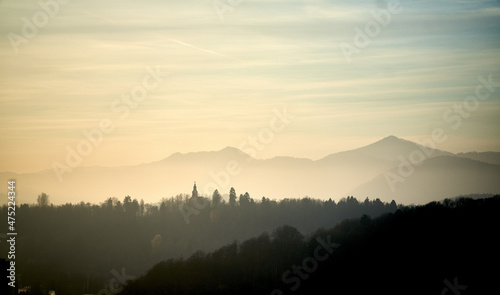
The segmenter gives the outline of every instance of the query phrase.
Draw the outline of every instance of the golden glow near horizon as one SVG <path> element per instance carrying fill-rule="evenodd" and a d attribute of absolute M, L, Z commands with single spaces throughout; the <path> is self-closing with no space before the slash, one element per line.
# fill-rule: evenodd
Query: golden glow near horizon
<path fill-rule="evenodd" d="M 256 156 L 261 159 L 282 155 L 317 159 L 332 153 L 367 145 L 388 135 L 394 135 L 410 140 L 426 139 L 435 128 L 443 128 L 448 136 L 448 140 L 436 148 L 455 152 L 500 150 L 500 3 L 496 1 L 340 1 L 313 0 L 295 1 L 243 1 L 234 7 L 214 7 L 213 1 L 91 1 L 61 0 L 23 1 L 5 0 L 0 2 L 0 134 L 0 171 L 31 172 L 52 168 L 52 162 L 65 163 L 69 148 L 84 153 L 78 166 L 114 166 L 131 165 L 163 159 L 173 153 L 221 149 L 227 146 L 236 147 L 268 126 L 276 110 L 286 108 L 293 118 L 285 130 L 275 133 L 273 139 Z M 396 3 L 401 9 L 389 14 L 383 12 Z M 477 78 L 488 79 L 490 74 L 492 91 Z M 90 148 L 80 143 L 87 138 L 96 142 Z M 348 59 L 341 48 L 354 48 Z M 479 92 L 480 97 L 490 94 L 486 99 L 469 99 Z"/>

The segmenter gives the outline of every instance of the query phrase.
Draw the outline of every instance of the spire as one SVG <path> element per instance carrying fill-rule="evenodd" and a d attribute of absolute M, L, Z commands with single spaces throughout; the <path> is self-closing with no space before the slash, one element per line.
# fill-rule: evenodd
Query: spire
<path fill-rule="evenodd" d="M 192 198 L 196 198 L 198 197 L 198 193 L 196 185 L 196 181 L 195 180 L 192 194 Z"/>

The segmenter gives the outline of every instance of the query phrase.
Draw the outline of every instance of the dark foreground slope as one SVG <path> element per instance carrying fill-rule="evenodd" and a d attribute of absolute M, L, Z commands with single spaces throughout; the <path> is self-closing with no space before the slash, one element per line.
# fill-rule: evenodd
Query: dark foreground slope
<path fill-rule="evenodd" d="M 236 240 L 240 242 L 283 225 L 291 225 L 304 234 L 310 234 L 320 227 L 330 227 L 347 218 L 356 218 L 366 214 L 374 216 L 396 211 L 399 207 L 395 202 L 383 203 L 378 199 L 360 202 L 351 196 L 337 201 L 323 201 L 307 198 L 276 201 L 265 198 L 254 200 L 246 193 L 237 198 L 233 188 L 234 198 L 232 202 L 221 202 L 220 195 L 215 194 L 212 200 L 186 201 L 187 196 L 179 195 L 175 198 L 165 199 L 159 204 L 145 204 L 127 195 L 122 201 L 112 197 L 99 205 L 90 203 L 68 204 L 58 206 L 24 204 L 17 207 L 15 229 L 19 234 L 16 238 L 15 252 L 16 275 L 20 278 L 17 282 L 20 289 L 27 288 L 32 295 L 47 295 L 51 289 L 58 294 L 72 295 L 93 294 L 115 294 L 117 289 L 109 285 L 116 280 L 116 272 L 125 272 L 127 277 L 140 275 L 159 262 L 171 258 L 188 257 L 199 250 L 210 252 Z M 7 235 L 0 232 L 0 259 L 8 259 L 10 248 Z M 4 220 L 5 231 L 10 210 L 3 205 L 0 209 L 0 220 Z"/>
<path fill-rule="evenodd" d="M 497 237 L 500 223 L 500 195 L 492 198 L 475 200 L 462 198 L 453 201 L 433 202 L 423 206 L 400 209 L 395 213 L 372 219 L 367 216 L 357 219 L 347 220 L 328 230 L 320 230 L 306 239 L 293 227 L 285 226 L 278 228 L 270 235 L 266 234 L 239 244 L 234 243 L 208 254 L 200 252 L 185 260 L 170 260 L 158 264 L 143 277 L 127 285 L 121 294 L 326 294 L 492 294 L 497 288 L 500 243 Z"/>

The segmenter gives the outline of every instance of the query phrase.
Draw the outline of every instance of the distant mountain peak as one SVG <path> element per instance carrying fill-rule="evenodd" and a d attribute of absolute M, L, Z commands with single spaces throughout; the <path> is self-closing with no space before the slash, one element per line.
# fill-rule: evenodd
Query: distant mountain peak
<path fill-rule="evenodd" d="M 357 150 L 364 149 L 366 149 L 370 147 L 383 146 L 387 147 L 390 146 L 398 146 L 404 144 L 416 144 L 416 143 L 397 137 L 393 135 L 390 135 L 370 144 L 367 145 L 363 147 L 358 148 Z"/>
<path fill-rule="evenodd" d="M 219 151 L 224 152 L 235 152 L 242 153 L 244 152 L 239 149 L 234 147 L 228 146 L 227 146 L 221 150 Z"/>
<path fill-rule="evenodd" d="M 433 157 L 443 155 L 452 155 L 451 153 L 447 152 L 437 149 L 424 146 L 418 143 L 400 138 L 393 135 L 390 135 L 376 142 L 360 148 L 355 150 L 363 153 L 363 154 L 376 157 L 376 158 L 393 161 L 397 160 L 399 156 L 408 157 L 408 155 L 414 151 L 423 151 L 424 149 L 430 153 L 426 153 L 426 157 Z"/>
<path fill-rule="evenodd" d="M 390 135 L 386 137 L 379 141 L 389 141 L 404 140 L 400 138 L 393 135 Z"/>
<path fill-rule="evenodd" d="M 367 146 L 374 145 L 384 144 L 388 145 L 393 144 L 391 145 L 397 144 L 408 143 L 415 144 L 417 143 L 407 140 L 403 139 L 393 135 L 389 135 L 391 136 L 384 137 L 384 138 L 369 145 Z"/>
<path fill-rule="evenodd" d="M 214 152 L 228 155 L 231 155 L 238 158 L 244 156 L 242 157 L 246 157 L 250 158 L 252 157 L 243 151 L 237 148 L 229 146 L 226 146 L 226 147 L 219 151 Z"/>

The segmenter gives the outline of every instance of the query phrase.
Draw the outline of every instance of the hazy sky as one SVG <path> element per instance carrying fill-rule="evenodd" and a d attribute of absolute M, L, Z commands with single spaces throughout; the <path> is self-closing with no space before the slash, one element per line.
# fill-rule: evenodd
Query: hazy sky
<path fill-rule="evenodd" d="M 221 149 L 227 146 L 240 146 L 251 136 L 268 136 L 256 157 L 265 158 L 281 155 L 318 159 L 331 153 L 363 146 L 392 134 L 410 140 L 428 138 L 434 128 L 442 128 L 449 138 L 437 147 L 451 152 L 500 150 L 500 1 L 464 0 L 400 1 L 395 13 L 386 12 L 378 26 L 372 13 L 388 9 L 387 1 L 257 0 L 228 1 L 158 0 L 131 1 L 64 0 L 64 5 L 52 0 L 40 0 L 48 5 L 43 9 L 36 0 L 2 0 L 0 8 L 0 171 L 31 172 L 50 168 L 53 162 L 65 163 L 68 147 L 74 150 L 85 140 L 84 131 L 99 128 L 99 122 L 111 123 L 115 129 L 102 136 L 102 142 L 81 159 L 81 166 L 112 166 L 138 164 L 162 159 L 173 153 Z M 475 94 L 479 75 L 487 79 L 490 74 L 497 87 L 487 100 L 468 99 L 469 111 L 453 110 L 455 104 L 462 105 L 467 98 Z M 284 117 L 288 125 L 281 125 L 276 112 L 285 109 L 292 117 Z M 341 44 L 355 49 L 348 63 Z M 269 121 L 279 127 L 270 141 Z M 133 90 L 138 101 L 127 100 Z M 480 95 L 490 94 L 486 87 L 481 87 Z M 159 70 L 161 74 L 155 77 L 150 73 Z"/>

